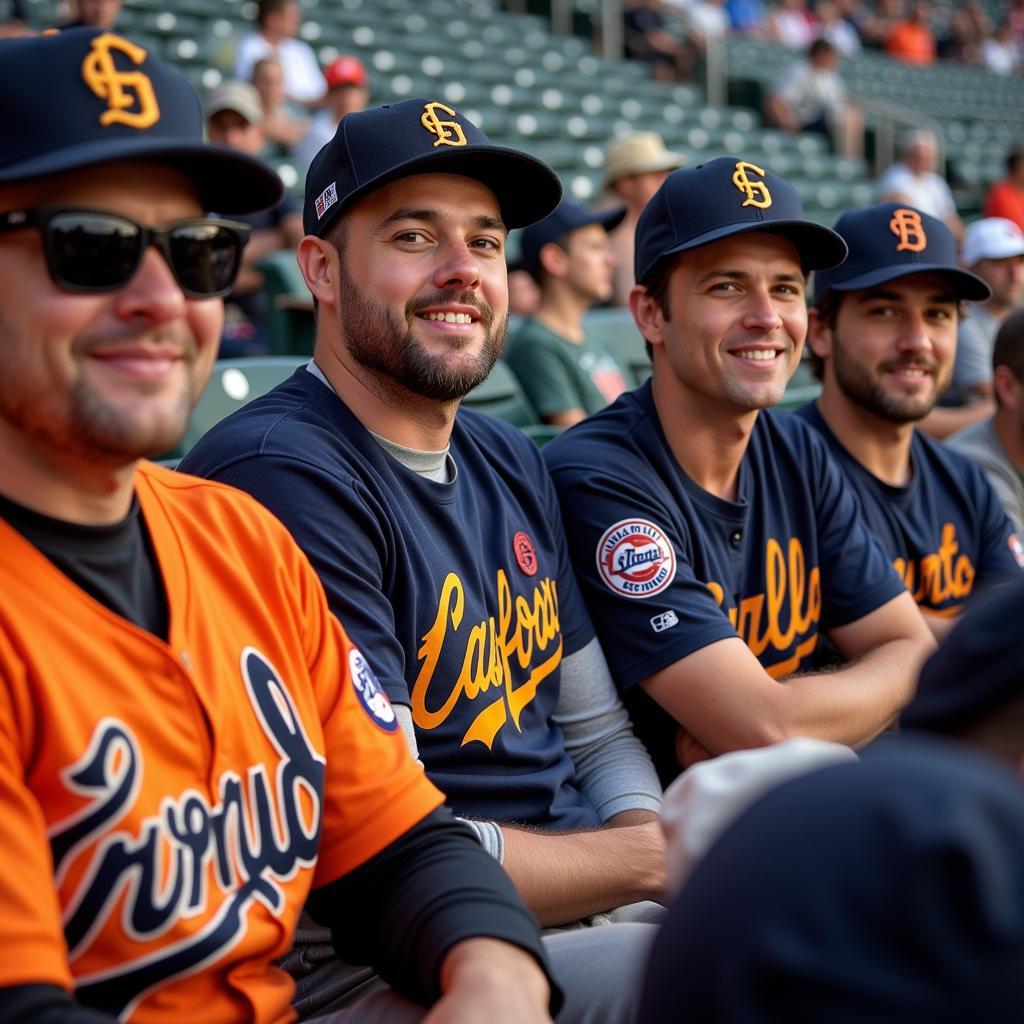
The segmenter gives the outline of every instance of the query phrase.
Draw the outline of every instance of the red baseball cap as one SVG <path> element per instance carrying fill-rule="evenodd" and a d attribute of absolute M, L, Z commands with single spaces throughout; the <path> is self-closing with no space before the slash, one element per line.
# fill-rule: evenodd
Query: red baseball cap
<path fill-rule="evenodd" d="M 344 86 L 353 86 L 360 87 L 366 85 L 366 71 L 362 62 L 356 57 L 349 55 L 342 55 L 329 64 L 324 71 L 324 76 L 329 89 Z"/>

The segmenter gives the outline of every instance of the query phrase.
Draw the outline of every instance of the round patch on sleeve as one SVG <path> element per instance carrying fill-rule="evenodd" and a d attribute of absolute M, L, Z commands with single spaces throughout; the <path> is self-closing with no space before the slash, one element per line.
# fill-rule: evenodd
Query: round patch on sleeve
<path fill-rule="evenodd" d="M 615 592 L 632 599 L 645 599 L 664 591 L 673 581 L 676 570 L 676 556 L 672 546 L 662 529 L 652 522 L 641 519 L 625 519 L 611 526 L 602 536 L 597 547 L 596 560 L 599 573 L 605 584 Z"/>
<path fill-rule="evenodd" d="M 394 732 L 398 726 L 397 717 L 393 707 L 366 660 L 358 649 L 354 648 L 349 651 L 348 659 L 350 674 L 355 692 L 364 709 L 375 724 L 385 732 Z"/>
<path fill-rule="evenodd" d="M 1019 566 L 1024 570 L 1024 541 L 1015 533 L 1008 538 L 1008 544 Z"/>

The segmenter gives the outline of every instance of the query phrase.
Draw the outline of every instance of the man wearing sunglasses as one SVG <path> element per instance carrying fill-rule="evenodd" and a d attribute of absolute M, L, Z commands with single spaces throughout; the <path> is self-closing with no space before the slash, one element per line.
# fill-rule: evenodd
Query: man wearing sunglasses
<path fill-rule="evenodd" d="M 374 964 L 386 980 L 332 1022 L 418 1021 L 436 1000 L 431 1020 L 545 1021 L 560 1002 L 535 925 L 499 868 L 440 804 L 443 798 L 409 756 L 394 713 L 364 658 L 332 615 L 312 568 L 279 523 L 247 496 L 145 462 L 178 442 L 216 356 L 224 295 L 234 280 L 246 233 L 236 224 L 204 215 L 211 208 L 228 215 L 266 208 L 281 194 L 276 176 L 242 155 L 202 145 L 199 101 L 185 80 L 130 41 L 110 33 L 81 29 L 0 44 L 0 753 L 0 1004 L 5 1021 L 94 1024 L 119 1020 L 279 1021 L 289 1019 L 292 984 L 274 961 L 288 950 L 304 902 L 350 960 Z"/>
<path fill-rule="evenodd" d="M 550 168 L 521 152 L 496 146 L 459 112 L 436 100 L 414 99 L 347 115 L 308 172 L 299 267 L 319 307 L 314 359 L 281 385 L 215 426 L 187 455 L 182 467 L 251 492 L 287 525 L 319 572 L 333 610 L 368 651 L 409 741 L 457 814 L 464 816 L 507 871 L 543 925 L 575 927 L 547 937 L 556 977 L 567 993 L 563 1021 L 629 1021 L 663 882 L 663 844 L 656 818 L 661 792 L 651 762 L 630 728 L 570 568 L 555 493 L 537 448 L 516 428 L 458 405 L 462 397 L 487 377 L 506 339 L 508 311 L 506 230 L 536 222 L 556 208 L 562 189 Z M 318 1008 L 353 979 L 323 955 L 314 933 L 299 930 L 305 946 L 291 959 L 303 1007 Z"/>

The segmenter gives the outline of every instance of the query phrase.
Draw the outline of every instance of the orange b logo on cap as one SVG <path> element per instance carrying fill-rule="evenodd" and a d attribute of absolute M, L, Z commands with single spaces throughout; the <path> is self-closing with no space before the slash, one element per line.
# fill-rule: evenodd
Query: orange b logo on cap
<path fill-rule="evenodd" d="M 899 208 L 894 211 L 889 227 L 898 240 L 896 251 L 922 252 L 927 245 L 927 239 L 920 214 L 915 210 L 904 208 Z"/>
<path fill-rule="evenodd" d="M 120 71 L 114 61 L 113 51 L 121 52 L 135 65 L 142 64 L 148 54 L 145 49 L 112 33 L 103 33 L 92 40 L 91 49 L 82 64 L 83 80 L 96 95 L 107 102 L 108 108 L 99 118 L 101 125 L 121 124 L 137 128 L 149 128 L 159 119 L 160 111 L 150 78 L 140 71 Z"/>
<path fill-rule="evenodd" d="M 426 104 L 420 121 L 426 130 L 438 138 L 432 146 L 447 145 L 457 147 L 466 145 L 467 141 L 461 125 L 453 120 L 442 120 L 438 113 L 440 111 L 453 118 L 457 115 L 456 111 L 438 101 L 434 101 Z"/>

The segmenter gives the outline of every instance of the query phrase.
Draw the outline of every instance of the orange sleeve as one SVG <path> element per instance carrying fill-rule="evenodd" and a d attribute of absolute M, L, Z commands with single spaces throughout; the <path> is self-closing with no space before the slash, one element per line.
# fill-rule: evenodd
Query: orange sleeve
<path fill-rule="evenodd" d="M 27 763 L 32 747 L 32 703 L 28 695 L 24 667 L 5 634 L 0 633 L 0 826 L 0 987 L 28 983 L 52 983 L 70 991 L 72 987 L 44 817 L 37 800 L 26 783 Z"/>
<path fill-rule="evenodd" d="M 444 797 L 425 776 L 422 766 L 413 760 L 390 703 L 371 672 L 372 652 L 362 652 L 352 644 L 340 623 L 329 610 L 322 585 L 305 556 L 296 548 L 306 628 L 307 652 L 323 726 L 326 763 L 320 848 L 314 886 L 322 886 L 353 870 L 403 834 L 443 802 Z"/>

